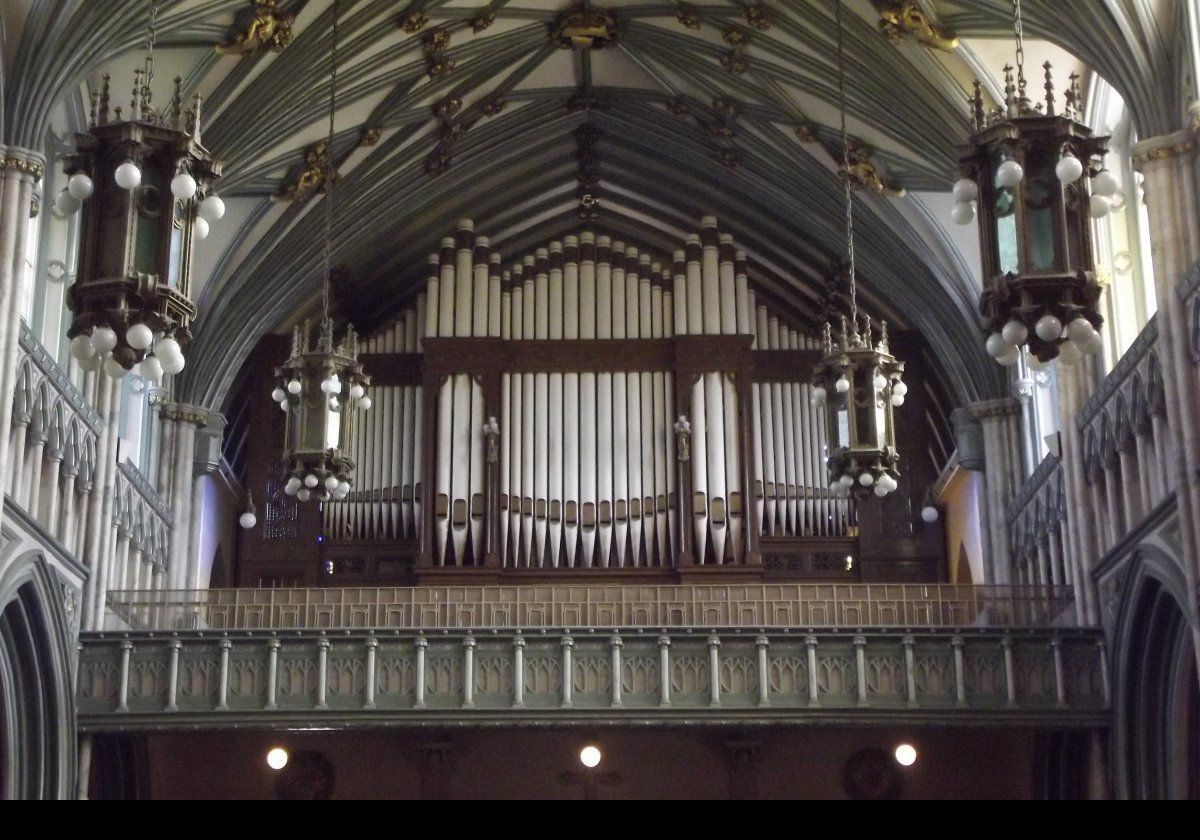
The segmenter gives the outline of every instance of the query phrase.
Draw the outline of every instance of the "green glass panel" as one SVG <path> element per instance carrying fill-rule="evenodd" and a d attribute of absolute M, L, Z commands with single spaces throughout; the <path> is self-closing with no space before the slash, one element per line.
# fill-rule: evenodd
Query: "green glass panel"
<path fill-rule="evenodd" d="M 1019 271 L 1019 267 L 1014 197 L 1011 189 L 1003 188 L 997 191 L 994 209 L 997 257 L 996 271 L 1001 274 Z"/>

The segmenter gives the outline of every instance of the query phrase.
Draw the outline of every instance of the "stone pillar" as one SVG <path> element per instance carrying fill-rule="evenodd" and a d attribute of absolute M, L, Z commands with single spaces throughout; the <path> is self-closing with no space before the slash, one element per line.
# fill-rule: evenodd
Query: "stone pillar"
<path fill-rule="evenodd" d="M 1186 130 L 1141 141 L 1133 149 L 1133 167 L 1145 175 L 1144 190 L 1153 259 L 1159 331 L 1159 358 L 1162 365 L 1167 416 L 1166 430 L 1176 455 L 1173 462 L 1181 537 L 1183 569 L 1191 596 L 1188 608 L 1197 660 L 1200 665 L 1200 608 L 1196 594 L 1200 588 L 1200 406 L 1195 369 L 1189 356 L 1186 304 L 1175 291 L 1191 267 L 1200 259 L 1200 204 L 1198 200 L 1197 154 L 1199 128 L 1195 122 Z"/>
<path fill-rule="evenodd" d="M 984 480 L 982 506 L 980 512 L 981 527 L 984 532 L 985 567 L 990 573 L 984 582 L 999 584 L 1011 583 L 1011 555 L 1007 515 L 1009 502 L 1017 492 L 1023 479 L 1023 471 L 1019 432 L 1020 402 L 1013 397 L 977 403 L 969 406 L 970 417 L 978 422 L 982 439 Z"/>
<path fill-rule="evenodd" d="M 83 629 L 91 629 L 102 626 L 104 594 L 102 580 L 112 534 L 112 510 L 115 494 L 116 469 L 114 464 L 118 427 L 118 410 L 117 397 L 119 384 L 107 377 L 101 377 L 97 384 L 97 409 L 104 420 L 104 425 L 97 440 L 95 466 L 86 511 L 82 514 L 86 521 L 86 532 L 82 558 L 90 570 L 85 601 L 88 607 L 84 614 L 86 622 Z"/>
<path fill-rule="evenodd" d="M 208 423 L 210 415 L 204 409 L 188 405 L 167 402 L 163 392 L 155 392 L 151 397 L 153 404 L 159 405 L 159 417 L 163 427 L 163 446 L 159 467 L 159 492 L 168 498 L 172 514 L 167 566 L 169 590 L 189 589 L 193 580 L 192 565 L 196 566 L 194 578 L 198 578 L 199 537 L 203 495 L 203 481 L 196 480 L 194 467 L 197 430 Z"/>
<path fill-rule="evenodd" d="M 203 410 L 205 417 L 205 423 L 195 431 L 193 455 L 194 488 L 190 498 L 190 521 L 189 525 L 187 589 L 192 590 L 207 588 L 208 578 L 202 579 L 203 556 L 201 540 L 204 522 L 206 490 L 211 480 L 211 476 L 219 468 L 221 456 L 221 445 L 225 422 L 224 416 L 218 413 Z"/>
<path fill-rule="evenodd" d="M 12 475 L 8 432 L 12 422 L 13 402 L 16 380 L 21 311 L 28 293 L 24 260 L 27 244 L 28 221 L 32 206 L 36 181 L 42 177 L 44 158 L 40 154 L 28 150 L 0 145 L 0 476 Z"/>

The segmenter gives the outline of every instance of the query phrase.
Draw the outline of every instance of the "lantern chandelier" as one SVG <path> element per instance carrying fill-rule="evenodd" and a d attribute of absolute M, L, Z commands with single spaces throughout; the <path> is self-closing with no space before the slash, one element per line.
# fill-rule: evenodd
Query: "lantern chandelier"
<path fill-rule="evenodd" d="M 962 178 L 954 184 L 953 221 L 966 225 L 979 215 L 984 288 L 980 301 L 987 350 L 1001 365 L 1014 365 L 1027 345 L 1029 366 L 1039 371 L 1055 357 L 1069 365 L 1102 348 L 1103 339 L 1098 330 L 1103 322 L 1098 307 L 1100 288 L 1095 278 L 1089 218 L 1100 219 L 1125 205 L 1118 178 L 1103 166 L 1107 138 L 1093 137 L 1091 129 L 1078 122 L 1081 106 L 1077 74 L 1072 73 L 1060 113 L 1056 109 L 1051 64 L 1044 63 L 1044 100 L 1033 104 L 1027 95 L 1020 0 L 1013 0 L 1016 67 L 1005 65 L 1004 103 L 986 112 L 978 80 L 971 100 L 970 141 L 960 159 Z"/>
<path fill-rule="evenodd" d="M 110 110 L 110 77 L 105 74 L 100 92 L 92 95 L 89 133 L 75 135 L 76 151 L 63 159 L 67 184 L 54 201 L 54 213 L 61 218 L 82 211 L 80 269 L 69 291 L 71 354 L 85 371 L 104 370 L 110 377 L 121 378 L 136 365 L 144 378 L 156 382 L 165 374 L 178 374 L 184 367 L 183 347 L 191 338 L 189 325 L 197 310 L 190 296 L 191 269 L 195 242 L 208 236 L 209 226 L 225 214 L 224 202 L 212 189 L 221 169 L 200 142 L 201 98 L 196 94 L 191 108 L 183 109 L 182 80 L 176 77 L 173 97 L 162 111 L 152 105 L 157 2 L 151 2 L 144 63 L 134 71 L 134 86 L 127 116 L 118 105 Z"/>
<path fill-rule="evenodd" d="M 352 409 L 369 410 L 372 401 L 365 391 L 369 381 L 357 359 L 357 337 L 351 326 L 340 343 L 334 343 L 334 324 L 329 312 L 334 174 L 332 153 L 327 156 L 325 178 L 324 271 L 322 289 L 322 316 L 317 325 L 315 343 L 310 320 L 294 329 L 291 356 L 276 372 L 277 385 L 271 396 L 287 414 L 283 459 L 288 476 L 283 492 L 304 502 L 314 497 L 322 502 L 344 499 L 350 491 L 354 463 L 346 453 L 352 425 Z M 335 0 L 332 10 L 331 87 L 329 110 L 328 149 L 333 148 L 337 82 L 338 20 L 339 2 Z"/>
<path fill-rule="evenodd" d="M 863 498 L 870 492 L 883 498 L 898 487 L 899 461 L 893 423 L 893 408 L 902 405 L 908 388 L 901 378 L 904 365 L 889 353 L 886 322 L 882 323 L 877 338 L 865 313 L 860 323 L 857 307 L 852 192 L 849 177 L 849 144 L 846 123 L 846 109 L 842 1 L 836 7 L 838 63 L 838 90 L 840 101 L 845 207 L 849 315 L 842 314 L 837 335 L 828 321 L 823 328 L 823 358 L 815 365 L 813 377 L 815 401 L 824 404 L 830 450 L 827 461 L 832 492 L 841 498 L 853 493 Z"/>

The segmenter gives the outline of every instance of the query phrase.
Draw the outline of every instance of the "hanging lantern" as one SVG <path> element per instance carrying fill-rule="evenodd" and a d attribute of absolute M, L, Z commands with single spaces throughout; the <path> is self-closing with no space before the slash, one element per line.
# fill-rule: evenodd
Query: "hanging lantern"
<path fill-rule="evenodd" d="M 1094 138 L 1090 129 L 1077 121 L 1080 105 L 1076 74 L 1072 74 L 1061 114 L 1057 113 L 1050 63 L 1045 63 L 1045 101 L 1032 104 L 1026 95 L 1019 2 L 1016 7 L 1017 64 L 1015 78 L 1012 66 L 1005 66 L 1005 99 L 1002 105 L 986 113 L 979 82 L 974 85 L 969 143 L 960 159 L 962 180 L 956 183 L 954 220 L 968 219 L 964 208 L 977 201 L 984 282 L 980 305 L 989 353 L 1001 364 L 1014 364 L 1022 344 L 1042 363 L 1061 355 L 1065 342 L 1072 345 L 1063 358 L 1097 351 L 1103 343 L 1095 331 L 1104 323 L 1098 308 L 1100 289 L 1094 274 L 1090 220 L 1108 213 L 1116 179 L 1102 167 L 1107 138 Z"/>
<path fill-rule="evenodd" d="M 358 361 L 357 337 L 353 327 L 349 327 L 341 343 L 334 345 L 334 324 L 329 310 L 334 182 L 332 155 L 326 161 L 325 185 L 324 275 L 322 286 L 322 312 L 314 344 L 310 321 L 294 330 L 291 356 L 276 372 L 276 384 L 271 397 L 288 413 L 283 458 L 288 477 L 283 492 L 304 502 L 314 498 L 322 502 L 344 499 L 350 492 L 354 464 L 348 453 L 355 412 L 368 410 L 373 402 L 367 392 L 369 381 Z M 333 7 L 328 149 L 334 148 L 334 120 L 336 112 L 339 1 L 335 0 Z"/>
<path fill-rule="evenodd" d="M 305 502 L 313 497 L 323 501 L 344 499 L 350 490 L 354 463 L 347 453 L 354 412 L 370 409 L 371 402 L 365 391 L 370 379 L 363 374 L 357 358 L 357 336 L 351 327 L 340 344 L 334 345 L 332 320 L 327 318 L 319 322 L 314 343 L 310 321 L 294 330 L 291 356 L 276 372 L 277 386 L 271 395 L 287 413 L 285 444 L 283 458 L 288 475 L 284 492 Z"/>
<path fill-rule="evenodd" d="M 164 110 L 152 106 L 153 60 L 155 5 L 152 9 L 145 66 L 134 70 L 135 83 L 127 115 L 118 107 L 110 109 L 110 77 L 105 74 L 100 92 L 93 95 L 89 131 L 75 137 L 75 152 L 63 159 L 69 185 L 55 205 L 67 213 L 82 209 L 79 268 L 67 299 L 74 318 L 68 331 L 74 355 L 86 370 L 101 368 L 119 378 L 144 359 L 155 357 L 165 373 L 179 373 L 184 367 L 182 348 L 192 338 L 189 325 L 197 310 L 189 292 L 195 242 L 200 238 L 198 210 L 202 203 L 213 198 L 212 188 L 222 169 L 200 142 L 201 100 L 197 94 L 190 109 L 183 108 L 181 79 L 176 78 L 173 96 Z"/>
<path fill-rule="evenodd" d="M 843 316 L 840 333 L 836 337 L 830 324 L 824 324 L 824 356 L 814 368 L 813 382 L 818 394 L 824 392 L 825 413 L 829 451 L 827 461 L 831 489 L 838 497 L 875 495 L 884 496 L 898 488 L 900 457 L 896 447 L 892 410 L 904 403 L 907 386 L 902 380 L 903 366 L 889 351 L 886 324 L 881 326 L 877 341 L 873 339 L 869 319 L 864 317 L 862 328 L 849 327 Z"/>
<path fill-rule="evenodd" d="M 814 394 L 824 403 L 829 451 L 827 458 L 831 491 L 839 497 L 874 495 L 884 497 L 898 488 L 900 456 L 896 448 L 893 409 L 903 405 L 908 386 L 902 381 L 903 365 L 889 351 L 886 323 L 882 322 L 877 341 L 873 335 L 869 317 L 863 316 L 861 330 L 858 322 L 853 217 L 853 198 L 849 179 L 843 175 L 845 210 L 849 319 L 843 314 L 836 342 L 831 323 L 825 322 L 823 334 L 823 357 L 813 369 Z M 841 0 L 836 4 L 838 69 L 843 161 L 843 171 L 849 171 L 849 140 L 847 135 L 842 10 Z"/>

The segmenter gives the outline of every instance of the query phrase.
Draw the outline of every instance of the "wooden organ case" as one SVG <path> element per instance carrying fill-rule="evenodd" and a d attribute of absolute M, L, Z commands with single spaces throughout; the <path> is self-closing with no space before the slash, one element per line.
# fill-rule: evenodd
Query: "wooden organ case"
<path fill-rule="evenodd" d="M 918 514 L 920 496 L 935 477 L 924 453 L 920 396 L 897 413 L 905 474 L 900 493 L 856 505 L 829 492 L 825 464 L 825 427 L 807 381 L 818 352 L 816 338 L 798 330 L 749 282 L 745 256 L 708 216 L 669 263 L 656 261 L 642 248 L 585 231 L 552 243 L 507 266 L 466 219 L 430 258 L 425 288 L 389 324 L 363 339 L 360 356 L 372 379 L 373 409 L 353 415 L 354 490 L 343 502 L 327 503 L 309 525 L 319 529 L 318 554 L 284 579 L 336 586 L 420 583 L 452 583 L 938 580 L 943 548 L 940 526 L 923 525 Z M 255 552 L 242 551 L 242 585 L 253 585 Z"/>

